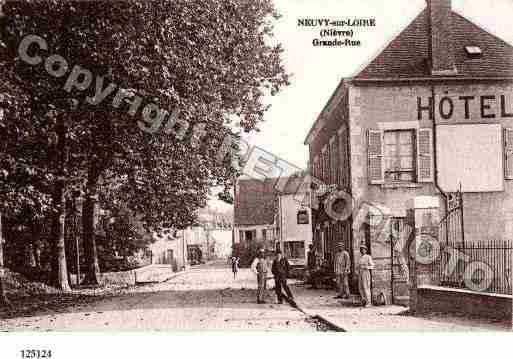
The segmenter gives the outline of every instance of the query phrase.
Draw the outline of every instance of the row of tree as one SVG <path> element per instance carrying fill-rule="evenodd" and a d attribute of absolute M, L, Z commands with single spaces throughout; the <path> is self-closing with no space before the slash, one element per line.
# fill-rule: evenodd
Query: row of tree
<path fill-rule="evenodd" d="M 280 46 L 271 44 L 273 22 L 278 18 L 270 0 L 168 0 L 154 1 L 130 0 L 118 1 L 25 0 L 4 2 L 0 22 L 0 218 L 10 225 L 0 231 L 1 244 L 5 233 L 8 240 L 31 244 L 40 235 L 42 223 L 49 228 L 47 240 L 50 249 L 51 283 L 64 291 L 69 290 L 65 235 L 70 224 L 69 212 L 77 201 L 81 203 L 81 231 L 86 268 L 84 283 L 97 284 L 99 271 L 94 225 L 96 202 L 105 208 L 128 208 L 150 230 L 166 220 L 176 228 L 183 228 L 194 222 L 197 209 L 205 205 L 211 188 L 223 188 L 219 197 L 229 201 L 229 191 L 237 172 L 229 158 L 218 162 L 218 151 L 227 133 L 238 128 L 247 132 L 256 130 L 268 107 L 266 98 L 288 84 L 288 77 L 282 65 Z M 104 79 L 103 89 L 110 83 L 133 91 L 164 109 L 180 109 L 180 118 L 191 125 L 204 124 L 205 128 L 200 145 L 191 146 L 191 138 L 178 138 L 170 132 L 149 133 L 141 130 L 140 117 L 127 115 L 129 104 L 121 104 L 120 109 L 112 106 L 114 92 L 98 105 L 91 105 L 85 98 L 95 96 L 95 84 L 84 90 L 63 91 L 68 74 L 61 77 L 49 76 L 42 63 L 32 66 L 21 60 L 17 47 L 28 34 L 45 39 L 49 51 L 40 51 L 41 57 L 59 53 L 71 66 L 79 65 Z M 0 275 L 1 300 L 6 300 Z M 3 267 L 3 253 L 0 245 L 0 267 Z"/>

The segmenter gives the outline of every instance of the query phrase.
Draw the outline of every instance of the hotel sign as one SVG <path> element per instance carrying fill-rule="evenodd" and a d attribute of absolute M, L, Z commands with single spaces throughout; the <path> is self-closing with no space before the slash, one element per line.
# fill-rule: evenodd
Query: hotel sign
<path fill-rule="evenodd" d="M 485 94 L 481 95 L 454 95 L 436 96 L 436 102 L 435 104 L 432 97 L 417 97 L 417 106 L 418 120 L 428 120 L 433 118 L 433 110 L 436 111 L 435 115 L 437 119 L 448 121 L 455 120 L 466 120 L 483 119 L 487 120 L 499 118 L 513 118 L 513 96 L 502 94 Z"/>

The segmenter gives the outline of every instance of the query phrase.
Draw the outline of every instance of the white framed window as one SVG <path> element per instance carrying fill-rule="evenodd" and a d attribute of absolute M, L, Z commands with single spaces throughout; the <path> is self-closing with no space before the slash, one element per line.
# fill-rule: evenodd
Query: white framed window
<path fill-rule="evenodd" d="M 337 137 L 336 135 L 331 138 L 329 143 L 330 151 L 329 150 L 330 157 L 329 161 L 330 165 L 329 178 L 329 183 L 332 184 L 337 184 L 337 170 L 339 166 L 338 151 L 338 135 Z"/>
<path fill-rule="evenodd" d="M 388 183 L 391 182 L 413 182 L 416 180 L 415 167 L 415 130 L 390 130 L 384 132 L 384 181 Z"/>
<path fill-rule="evenodd" d="M 305 242 L 303 241 L 285 241 L 283 243 L 285 256 L 290 259 L 304 259 L 305 257 Z"/>
<path fill-rule="evenodd" d="M 315 178 L 319 178 L 319 157 L 317 156 L 314 157 L 313 166 L 313 177 Z"/>
<path fill-rule="evenodd" d="M 433 182 L 433 151 L 432 130 L 429 128 L 420 128 L 416 129 L 404 128 L 393 129 L 393 127 L 385 130 L 369 129 L 367 135 L 368 144 L 367 148 L 368 156 L 368 178 L 370 184 L 400 183 Z"/>

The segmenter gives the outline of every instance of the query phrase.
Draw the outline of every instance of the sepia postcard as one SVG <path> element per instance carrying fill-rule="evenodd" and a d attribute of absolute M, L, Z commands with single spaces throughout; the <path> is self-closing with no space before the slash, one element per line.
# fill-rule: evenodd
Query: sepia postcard
<path fill-rule="evenodd" d="M 339 332 L 512 332 L 513 226 L 513 33 L 511 0 L 84 0 L 0 0 L 0 330 L 2 335 L 49 332 L 85 333 L 154 332 L 292 333 Z M 0 350 L 1 358 L 62 358 L 50 347 L 26 345 L 13 353 Z"/>

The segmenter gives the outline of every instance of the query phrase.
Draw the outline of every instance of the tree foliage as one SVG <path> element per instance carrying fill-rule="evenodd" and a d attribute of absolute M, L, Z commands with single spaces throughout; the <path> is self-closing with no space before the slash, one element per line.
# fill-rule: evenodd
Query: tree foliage
<path fill-rule="evenodd" d="M 205 206 L 212 188 L 223 188 L 219 198 L 230 201 L 229 189 L 238 173 L 230 161 L 219 161 L 218 153 L 226 135 L 238 128 L 247 132 L 257 130 L 269 105 L 266 101 L 289 82 L 281 61 L 281 46 L 272 44 L 272 24 L 278 17 L 270 0 L 71 1 L 67 0 L 7 1 L 3 8 L 0 44 L 0 66 L 5 69 L 0 90 L 0 105 L 6 114 L 0 121 L 1 135 L 10 139 L 1 146 L 0 172 L 0 194 L 7 207 L 28 206 L 35 215 L 54 215 L 56 221 L 63 217 L 64 197 L 77 195 L 85 197 L 83 234 L 90 271 L 94 272 L 95 245 L 93 232 L 94 202 L 101 198 L 102 203 L 121 203 L 142 219 L 150 229 L 163 221 L 171 222 L 175 228 L 184 228 L 194 223 L 196 210 Z M 48 50 L 39 50 L 43 63 L 31 66 L 21 60 L 17 50 L 20 42 L 26 35 L 37 35 L 47 42 Z M 140 121 L 143 108 L 151 102 L 182 120 L 182 134 L 170 119 L 161 123 L 158 131 L 145 131 L 150 124 Z M 93 74 L 91 85 L 86 89 L 63 90 L 72 68 L 77 65 Z M 70 66 L 66 75 L 57 78 L 48 74 L 44 67 L 44 59 L 53 54 L 61 55 Z M 117 92 L 122 87 L 141 97 L 142 103 L 135 114 L 129 115 L 130 103 L 123 101 L 118 108 L 112 105 Z M 98 85 L 104 90 L 110 84 L 116 87 L 101 103 L 92 105 L 86 98 L 94 97 Z M 200 123 L 204 131 L 195 132 Z M 56 226 L 54 236 L 60 231 Z"/>

